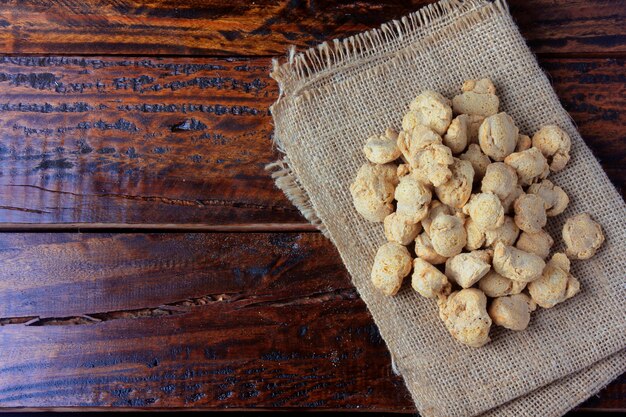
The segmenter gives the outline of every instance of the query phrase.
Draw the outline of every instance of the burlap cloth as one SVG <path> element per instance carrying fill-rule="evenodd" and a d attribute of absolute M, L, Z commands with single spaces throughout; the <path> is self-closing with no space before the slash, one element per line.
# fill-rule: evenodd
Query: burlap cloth
<path fill-rule="evenodd" d="M 292 50 L 286 63 L 275 65 L 272 75 L 280 85 L 280 99 L 271 107 L 275 125 L 275 142 L 285 157 L 270 167 L 277 184 L 299 209 L 333 241 L 363 300 L 367 305 L 422 416 L 512 415 L 559 416 L 590 396 L 626 369 L 626 270 L 624 261 L 626 236 L 626 206 L 577 131 L 515 25 L 503 0 L 445 0 L 372 31 L 296 54 Z M 607 242 L 592 260 L 573 262 L 572 273 L 582 282 L 581 294 L 553 308 L 536 310 L 527 331 L 514 332 L 492 327 L 492 342 L 480 349 L 466 347 L 453 340 L 438 317 L 435 301 L 421 298 L 406 284 L 396 297 L 387 298 L 374 291 L 369 280 L 375 250 L 385 241 L 382 225 L 365 220 L 354 211 L 348 186 L 365 160 L 361 150 L 367 137 L 392 125 L 398 129 L 409 102 L 423 89 L 432 89 L 453 97 L 465 79 L 489 76 L 497 86 L 502 108 L 514 118 L 522 133 L 531 134 L 544 124 L 553 123 L 563 127 L 573 138 L 572 159 L 564 171 L 550 178 L 566 190 L 572 200 L 565 213 L 551 220 L 548 230 L 557 242 L 556 250 L 562 249 L 561 230 L 565 217 L 588 210 L 603 227 Z"/>

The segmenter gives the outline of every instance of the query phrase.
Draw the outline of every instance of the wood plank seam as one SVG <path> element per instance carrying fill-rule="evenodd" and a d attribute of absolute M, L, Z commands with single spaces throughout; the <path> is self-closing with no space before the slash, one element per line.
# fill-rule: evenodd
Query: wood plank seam
<path fill-rule="evenodd" d="M 86 313 L 81 315 L 65 317 L 43 317 L 35 316 L 13 317 L 0 317 L 0 327 L 11 325 L 36 326 L 89 325 L 107 321 L 118 320 L 145 319 L 155 317 L 182 315 L 190 312 L 194 309 L 217 303 L 234 303 L 233 309 L 268 307 L 283 307 L 293 305 L 324 303 L 333 300 L 352 300 L 360 298 L 355 288 L 340 288 L 329 291 L 324 291 L 304 296 L 283 297 L 269 301 L 263 300 L 261 295 L 246 295 L 240 292 L 235 293 L 211 294 L 188 298 L 184 300 L 163 304 L 157 307 L 135 309 L 115 310 L 103 312 Z"/>
<path fill-rule="evenodd" d="M 0 232 L 15 232 L 19 233 L 38 232 L 60 233 L 67 232 L 88 233 L 93 232 L 104 233 L 108 232 L 125 233 L 131 233 L 138 231 L 145 233 L 155 233 L 168 232 L 177 233 L 181 232 L 192 233 L 220 233 L 224 232 L 235 233 L 260 233 L 283 232 L 308 233 L 319 233 L 316 227 L 309 223 L 280 223 L 222 224 L 183 223 L 177 224 L 159 224 L 139 223 L 135 224 L 123 223 L 52 223 L 48 224 L 40 223 L 0 223 Z"/>

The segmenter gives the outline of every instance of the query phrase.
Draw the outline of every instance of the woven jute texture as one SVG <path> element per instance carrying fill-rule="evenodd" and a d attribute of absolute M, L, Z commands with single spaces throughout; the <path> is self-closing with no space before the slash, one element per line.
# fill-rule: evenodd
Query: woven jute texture
<path fill-rule="evenodd" d="M 344 40 L 326 43 L 298 55 L 292 50 L 284 63 L 275 63 L 272 75 L 280 85 L 280 97 L 272 108 L 275 126 L 275 143 L 285 157 L 270 166 L 277 184 L 312 223 L 316 224 L 335 244 L 354 283 L 372 314 L 419 411 L 425 416 L 517 415 L 561 415 L 626 370 L 626 361 L 623 350 L 626 345 L 626 268 L 624 260 L 626 244 L 626 205 L 576 130 L 518 30 L 502 0 L 444 0 L 377 29 Z M 455 342 L 440 322 L 435 301 L 421 298 L 406 284 L 396 297 L 383 297 L 370 285 L 370 271 L 377 248 L 385 241 L 382 224 L 366 222 L 353 208 L 349 187 L 364 159 L 362 149 L 367 137 L 390 126 L 398 129 L 409 102 L 425 88 L 439 91 L 451 98 L 466 78 L 490 77 L 496 85 L 502 109 L 512 116 L 523 133 L 531 134 L 544 124 L 558 124 L 573 137 L 572 158 L 565 170 L 550 178 L 569 194 L 571 202 L 565 213 L 550 220 L 548 230 L 557 242 L 555 250 L 563 249 L 560 230 L 567 216 L 587 211 L 603 226 L 607 239 L 602 249 L 589 261 L 573 261 L 572 273 L 581 281 L 581 294 L 553 308 L 536 310 L 526 332 L 512 332 L 495 326 L 491 332 L 492 342 L 477 350 Z"/>

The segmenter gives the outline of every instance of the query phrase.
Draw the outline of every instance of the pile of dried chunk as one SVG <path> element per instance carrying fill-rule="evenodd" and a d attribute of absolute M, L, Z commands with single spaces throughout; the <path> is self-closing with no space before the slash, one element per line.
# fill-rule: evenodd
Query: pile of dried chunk
<path fill-rule="evenodd" d="M 580 283 L 570 272 L 570 259 L 587 259 L 594 255 L 605 239 L 600 227 L 586 212 L 569 218 L 562 231 L 567 252 L 550 254 L 554 240 L 544 229 L 549 218 L 561 214 L 570 201 L 563 189 L 546 179 L 549 173 L 562 170 L 569 161 L 571 142 L 567 133 L 555 125 L 544 126 L 531 137 L 520 133 L 511 116 L 499 110 L 499 100 L 493 83 L 488 79 L 465 81 L 460 94 L 450 100 L 435 91 L 425 91 L 410 103 L 399 133 L 391 129 L 369 138 L 364 147 L 365 156 L 369 161 L 360 168 L 350 189 L 356 210 L 369 221 L 383 223 L 387 243 L 378 249 L 371 275 L 373 285 L 385 295 L 392 296 L 398 292 L 405 277 L 412 273 L 412 288 L 423 297 L 437 299 L 440 317 L 453 337 L 468 346 L 480 347 L 489 341 L 489 332 L 492 324 L 518 331 L 526 329 L 536 307 L 550 308 L 580 292 Z"/>

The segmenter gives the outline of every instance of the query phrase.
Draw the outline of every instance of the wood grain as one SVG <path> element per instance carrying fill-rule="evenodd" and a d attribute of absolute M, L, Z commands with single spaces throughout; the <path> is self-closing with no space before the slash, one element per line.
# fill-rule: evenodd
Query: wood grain
<path fill-rule="evenodd" d="M 175 1 L 169 0 L 112 2 L 100 0 L 33 1 L 29 0 L 2 0 L 0 4 L 0 52 L 9 53 L 158 55 L 162 54 L 197 55 L 284 55 L 287 45 L 293 44 L 303 48 L 339 37 L 345 37 L 371 28 L 414 11 L 435 0 L 331 1 L 273 0 L 224 2 L 219 0 L 202 1 L 196 0 Z M 626 37 L 623 31 L 626 9 L 624 0 L 510 0 L 511 11 L 523 34 L 537 53 L 626 53 Z"/>
<path fill-rule="evenodd" d="M 5 234 L 0 237 L 3 279 L 0 294 L 4 325 L 0 329 L 4 355 L 0 355 L 0 405 L 4 407 L 25 406 L 38 407 L 107 405 L 141 407 L 275 407 L 366 408 L 399 411 L 413 409 L 400 377 L 392 376 L 388 353 L 365 306 L 350 283 L 334 247 L 319 234 L 282 234 L 136 234 L 92 235 L 70 234 Z M 42 319 L 33 321 L 30 316 L 37 315 Z"/>
<path fill-rule="evenodd" d="M 0 317 L 18 317 L 37 316 L 41 318 L 74 316 L 112 311 L 152 308 L 193 298 L 205 298 L 208 302 L 217 297 L 261 303 L 314 296 L 319 293 L 334 293 L 353 289 L 335 249 L 326 238 L 316 233 L 264 233 L 130 234 L 8 233 L 0 235 L 0 261 L 2 276 L 0 283 Z"/>
<path fill-rule="evenodd" d="M 276 84 L 268 78 L 269 60 L 80 58 L 62 57 L 2 57 L 0 61 L 0 169 L 0 215 L 3 222 L 53 223 L 75 222 L 80 223 L 209 223 L 214 224 L 303 222 L 297 210 L 277 191 L 263 167 L 278 157 L 271 143 L 272 128 L 268 108 L 277 96 Z"/>
<path fill-rule="evenodd" d="M 7 407 L 25 406 L 40 407 L 68 406 L 199 407 L 225 408 L 352 407 L 399 410 L 409 409 L 410 403 L 400 378 L 392 376 L 388 353 L 362 302 L 355 298 L 346 300 L 340 298 L 323 301 L 312 300 L 295 303 L 258 306 L 253 302 L 217 302 L 156 317 L 123 318 L 87 325 L 61 326 L 39 326 L 7 325 L 0 329 L 6 348 L 0 363 L 0 405 Z"/>
<path fill-rule="evenodd" d="M 626 59 L 601 59 L 583 60 L 567 59 L 565 60 L 542 60 L 541 65 L 546 71 L 564 107 L 571 115 L 583 138 L 607 171 L 609 176 L 617 186 L 621 188 L 624 196 L 626 181 L 625 171 L 614 176 L 615 170 L 626 169 L 626 115 L 623 111 L 626 107 Z"/>
<path fill-rule="evenodd" d="M 271 118 L 267 109 L 277 96 L 277 87 L 268 76 L 270 55 L 283 55 L 290 44 L 305 48 L 330 39 L 352 35 L 408 13 L 434 0 L 331 1 L 263 0 L 254 2 L 205 0 L 104 1 L 100 0 L 0 0 L 0 67 L 0 230 L 104 230 L 108 233 L 0 233 L 0 407 L 55 408 L 112 406 L 128 409 L 172 409 L 357 410 L 411 413 L 416 412 L 401 378 L 392 374 L 389 354 L 368 311 L 351 284 L 334 247 L 312 229 L 272 183 L 262 166 L 279 156 L 271 146 Z M 587 142 L 624 196 L 626 180 L 626 120 L 622 113 L 626 103 L 624 71 L 626 0 L 510 0 L 511 13 Z M 625 410 L 626 379 L 623 375 L 570 415 Z M 215 233 L 117 233 L 132 228 L 140 232 L 171 230 L 219 231 Z"/>
<path fill-rule="evenodd" d="M 388 352 L 365 306 L 351 284 L 334 246 L 318 233 L 217 234 L 198 233 L 122 234 L 0 234 L 0 262 L 3 278 L 0 288 L 0 339 L 4 348 L 0 360 L 0 407 L 178 407 L 290 409 L 297 408 L 374 410 L 379 411 L 415 412 L 401 378 L 392 374 Z M 621 378 L 588 404 L 593 408 L 618 409 L 623 406 L 625 379 Z"/>
<path fill-rule="evenodd" d="M 280 191 L 275 188 L 263 166 L 279 157 L 271 142 L 272 126 L 268 108 L 277 96 L 277 85 L 268 77 L 269 59 L 166 58 L 0 57 L 0 222 L 6 224 L 66 224 L 70 227 L 83 223 L 87 226 L 113 224 L 195 224 L 202 228 L 275 223 L 302 225 L 306 222 Z M 600 160 L 617 186 L 623 188 L 626 181 L 626 116 L 623 112 L 626 102 L 623 59 L 551 59 L 540 60 L 553 81 L 557 93 L 577 124 L 581 133 Z"/>

